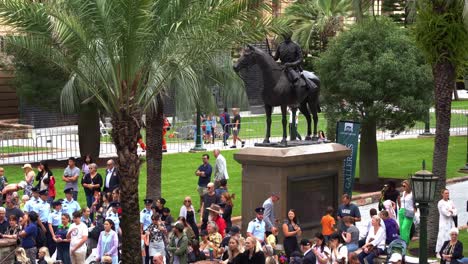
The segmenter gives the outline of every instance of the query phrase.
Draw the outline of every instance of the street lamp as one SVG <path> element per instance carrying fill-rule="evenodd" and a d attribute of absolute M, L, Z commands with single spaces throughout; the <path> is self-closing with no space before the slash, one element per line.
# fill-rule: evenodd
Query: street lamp
<path fill-rule="evenodd" d="M 420 241 L 419 254 L 420 252 L 419 263 L 422 264 L 427 264 L 427 220 L 429 209 L 429 203 L 433 202 L 435 197 L 436 188 L 438 177 L 436 177 L 429 171 L 425 170 L 425 162 L 423 160 L 422 169 L 411 176 L 411 181 L 413 192 L 413 196 L 415 201 L 418 205 L 420 212 Z"/>

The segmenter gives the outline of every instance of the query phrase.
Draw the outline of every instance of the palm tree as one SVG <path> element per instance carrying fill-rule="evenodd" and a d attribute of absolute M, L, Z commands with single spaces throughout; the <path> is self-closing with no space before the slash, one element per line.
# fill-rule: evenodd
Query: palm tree
<path fill-rule="evenodd" d="M 435 0 L 431 1 L 427 0 L 418 0 L 418 13 L 416 21 L 416 35 L 419 45 L 424 52 L 428 61 L 431 63 L 434 80 L 434 87 L 436 119 L 436 129 L 433 158 L 433 173 L 438 179 L 437 189 L 445 188 L 446 180 L 447 159 L 450 131 L 451 109 L 452 92 L 455 84 L 457 70 L 465 64 L 468 57 L 468 30 L 463 20 L 463 16 L 464 0 Z M 438 213 L 435 201 L 431 206 L 428 219 L 429 221 L 428 238 L 429 252 L 434 252 L 434 248 L 437 240 L 438 226 Z"/>
<path fill-rule="evenodd" d="M 255 0 L 229 1 L 225 0 L 60 0 L 38 3 L 27 0 L 0 0 L 0 16 L 3 23 L 14 27 L 18 34 L 8 38 L 9 43 L 25 51 L 48 59 L 70 73 L 70 80 L 65 91 L 79 91 L 90 96 L 83 103 L 93 100 L 110 116 L 113 127 L 111 135 L 117 150 L 117 163 L 121 179 L 122 220 L 123 234 L 122 263 L 133 263 L 136 252 L 140 252 L 138 183 L 141 160 L 137 154 L 137 138 L 142 125 L 141 116 L 151 105 L 155 97 L 162 89 L 180 70 L 189 65 L 207 60 L 213 54 L 228 47 L 234 43 L 245 39 L 246 35 L 250 37 L 261 37 L 265 35 L 262 27 L 266 21 L 258 19 L 260 10 L 264 5 Z M 225 32 L 230 32 L 233 37 L 227 38 Z"/>
<path fill-rule="evenodd" d="M 231 57 L 224 52 L 223 54 L 213 56 L 209 61 L 191 66 L 190 64 L 185 68 L 164 87 L 164 92 L 172 95 L 176 105 L 176 117 L 179 113 L 192 113 L 193 109 L 197 109 L 196 113 L 198 120 L 200 111 L 213 112 L 217 112 L 217 106 L 214 98 L 211 89 L 215 85 L 219 87 L 223 101 L 230 105 L 234 103 L 238 105 L 245 105 L 246 97 L 243 82 L 233 70 Z M 146 120 L 147 158 L 147 197 L 155 200 L 161 196 L 161 171 L 163 155 L 162 154 L 162 125 L 163 127 L 164 100 L 163 96 L 158 95 L 153 108 L 149 109 Z M 200 123 L 198 124 L 197 133 L 201 133 Z M 198 76 L 195 80 L 186 76 Z M 188 72 L 194 72 L 194 74 L 188 74 Z M 193 96 L 187 96 L 188 93 Z"/>
<path fill-rule="evenodd" d="M 315 0 L 309 1 L 297 2 L 287 7 L 285 11 L 285 16 L 284 18 L 289 27 L 293 29 L 293 39 L 299 43 L 304 50 L 309 50 L 311 46 L 314 46 L 316 41 L 319 40 L 319 47 L 320 51 L 324 51 L 330 38 L 336 35 L 338 31 L 342 30 L 344 25 L 343 23 L 344 17 L 351 15 L 352 7 L 352 2 L 348 0 Z"/>

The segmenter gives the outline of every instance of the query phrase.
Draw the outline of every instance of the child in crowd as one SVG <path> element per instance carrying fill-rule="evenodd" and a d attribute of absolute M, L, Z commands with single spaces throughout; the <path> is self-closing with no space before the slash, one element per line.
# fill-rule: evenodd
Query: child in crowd
<path fill-rule="evenodd" d="M 274 250 L 276 247 L 277 241 L 277 237 L 279 233 L 279 232 L 278 228 L 274 227 L 272 228 L 272 232 L 267 238 L 267 244 L 271 246 Z"/>
<path fill-rule="evenodd" d="M 326 211 L 326 215 L 323 216 L 321 220 L 322 229 L 322 233 L 325 238 L 325 241 L 328 242 L 331 235 L 336 231 L 335 224 L 336 224 L 335 220 L 332 215 L 333 211 L 333 207 L 329 206 Z"/>

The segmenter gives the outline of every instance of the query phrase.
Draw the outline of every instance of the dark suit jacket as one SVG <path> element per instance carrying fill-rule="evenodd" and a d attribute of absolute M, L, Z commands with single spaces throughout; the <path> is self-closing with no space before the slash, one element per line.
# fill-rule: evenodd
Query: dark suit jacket
<path fill-rule="evenodd" d="M 453 251 L 451 260 L 450 264 L 457 264 L 458 262 L 457 260 L 461 258 L 463 258 L 463 245 L 460 241 L 456 241 L 458 242 L 456 243 Z M 441 257 L 443 253 L 444 249 L 449 246 L 449 242 L 451 241 L 445 241 L 439 253 Z M 448 262 L 444 260 L 441 260 L 440 264 L 448 264 Z"/>
<path fill-rule="evenodd" d="M 305 256 L 304 254 L 303 263 L 304 264 L 316 264 L 316 257 L 312 250 L 310 250 Z"/>
<path fill-rule="evenodd" d="M 252 258 L 249 259 L 249 254 L 246 250 L 244 253 L 241 253 L 237 263 L 240 264 L 265 264 L 265 256 L 263 252 L 262 251 L 258 251 L 253 254 Z"/>
<path fill-rule="evenodd" d="M 109 182 L 109 186 L 108 188 L 106 187 L 107 177 L 107 169 L 106 171 L 105 178 L 104 176 L 103 183 L 104 188 L 103 191 L 106 192 L 112 192 L 115 188 L 119 187 L 120 180 L 120 176 L 116 167 L 114 170 L 112 174 Z"/>

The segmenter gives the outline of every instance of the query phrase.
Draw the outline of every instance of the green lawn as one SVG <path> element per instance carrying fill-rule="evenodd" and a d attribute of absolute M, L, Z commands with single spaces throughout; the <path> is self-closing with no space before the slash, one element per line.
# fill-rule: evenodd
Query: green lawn
<path fill-rule="evenodd" d="M 429 170 L 431 167 L 432 158 L 433 139 L 408 139 L 406 140 L 389 140 L 378 143 L 379 151 L 379 165 L 381 177 L 404 178 L 409 174 L 419 170 L 423 159 L 426 159 Z M 194 172 L 201 163 L 201 157 L 202 153 L 180 153 L 164 155 L 163 163 L 163 184 L 162 189 L 163 197 L 168 201 L 168 205 L 177 215 L 185 195 L 190 195 L 194 201 L 194 205 L 198 208 L 198 199 L 196 190 L 197 184 L 197 179 L 194 175 Z M 463 175 L 457 172 L 458 168 L 462 167 L 465 162 L 466 152 L 465 137 L 451 137 L 450 142 L 448 161 L 448 177 L 451 178 Z M 234 151 L 222 151 L 227 161 L 229 174 L 229 188 L 231 192 L 236 193 L 236 197 L 233 215 L 240 215 L 241 193 L 241 166 L 233 158 Z M 18 182 L 23 179 L 21 165 L 15 166 L 5 166 L 5 173 L 10 183 L 14 182 Z M 142 164 L 139 188 L 140 192 L 140 200 L 145 199 L 146 187 L 146 164 Z M 64 183 L 60 180 L 64 170 L 61 168 L 52 170 L 58 178 L 57 185 L 57 190 L 60 195 L 63 189 Z M 80 204 L 84 205 L 85 201 L 83 193 L 80 188 L 79 199 Z M 210 151 L 211 163 L 214 163 L 214 158 Z M 104 168 L 99 168 L 101 175 L 104 175 Z"/>
<path fill-rule="evenodd" d="M 464 109 L 468 110 L 468 100 L 461 100 L 457 101 L 452 101 L 452 109 Z"/>
<path fill-rule="evenodd" d="M 386 178 L 406 178 L 408 174 L 413 173 L 421 169 L 422 159 L 426 160 L 427 169 L 432 170 L 433 138 L 422 138 L 420 139 L 388 140 L 386 141 L 378 141 L 379 163 L 379 176 Z M 466 136 L 461 136 L 459 137 L 451 137 L 450 140 L 447 170 L 447 176 L 450 178 L 462 176 L 466 175 L 458 172 L 458 171 L 466 162 Z M 359 162 L 357 166 L 356 172 L 359 172 Z"/>
<path fill-rule="evenodd" d="M 38 151 L 47 150 L 47 148 L 38 147 L 22 146 L 14 145 L 12 146 L 8 146 L 0 147 L 0 153 L 3 154 L 21 153 L 24 152 L 31 152 Z"/>

